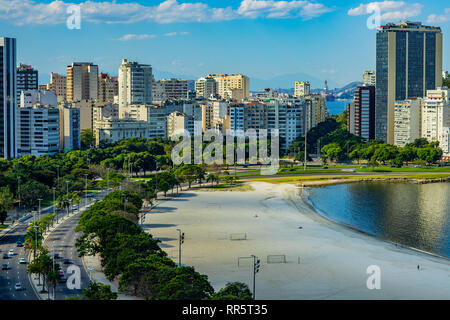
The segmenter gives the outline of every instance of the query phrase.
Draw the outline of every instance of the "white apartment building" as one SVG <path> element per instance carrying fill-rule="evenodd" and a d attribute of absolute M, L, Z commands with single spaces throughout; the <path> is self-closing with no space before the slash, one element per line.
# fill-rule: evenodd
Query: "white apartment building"
<path fill-rule="evenodd" d="M 118 79 L 119 85 L 119 113 L 122 114 L 122 108 L 132 104 L 152 104 L 152 78 L 153 80 L 152 71 L 152 67 L 149 65 L 140 64 L 136 62 L 129 62 L 125 59 L 124 59 L 119 69 L 119 75 Z"/>
<path fill-rule="evenodd" d="M 215 97 L 217 94 L 217 84 L 214 78 L 208 77 L 198 79 L 195 83 L 195 87 L 196 97 L 198 98 L 202 97 L 207 98 Z"/>
<path fill-rule="evenodd" d="M 372 70 L 368 71 L 365 71 L 363 74 L 363 85 L 366 86 L 376 86 L 376 72 Z"/>
<path fill-rule="evenodd" d="M 188 131 L 191 136 L 194 136 L 194 119 L 193 117 L 182 112 L 174 111 L 176 112 L 171 113 L 167 118 L 167 137 L 171 137 L 172 135 L 178 131 L 184 130 Z"/>
<path fill-rule="evenodd" d="M 99 122 L 107 119 L 111 120 L 120 118 L 119 117 L 119 108 L 118 104 L 110 103 L 111 104 L 107 104 L 99 105 L 95 106 L 92 111 L 93 123 L 93 129 L 95 132 L 98 121 Z"/>
<path fill-rule="evenodd" d="M 166 137 L 166 112 L 164 108 L 153 105 L 130 105 L 124 109 L 123 118 L 121 119 L 126 119 L 140 121 L 144 121 L 148 123 L 149 137 Z"/>
<path fill-rule="evenodd" d="M 22 107 L 17 109 L 17 153 L 18 157 L 26 155 L 33 155 L 37 157 L 47 154 L 52 155 L 59 152 L 59 112 L 58 108 L 54 107 L 39 105 L 37 104 L 31 107 Z"/>
<path fill-rule="evenodd" d="M 27 108 L 32 107 L 37 104 L 46 106 L 57 107 L 57 97 L 55 93 L 51 91 L 43 90 L 27 90 L 25 91 L 21 91 L 20 100 L 20 108 Z"/>
<path fill-rule="evenodd" d="M 422 112 L 422 137 L 427 139 L 429 141 L 439 141 L 440 147 L 443 151 L 443 157 L 447 160 L 450 156 L 450 143 L 449 145 L 450 137 L 450 90 L 445 87 L 443 88 L 438 88 L 435 90 L 428 90 L 426 98 L 423 99 Z"/>
<path fill-rule="evenodd" d="M 421 134 L 421 106 L 422 102 L 421 98 L 413 99 L 412 98 L 407 100 L 401 101 L 396 101 L 394 107 L 394 145 L 399 147 L 403 147 L 407 144 L 414 142 L 414 140 L 420 138 Z"/>
<path fill-rule="evenodd" d="M 310 95 L 310 83 L 307 81 L 303 82 L 297 81 L 295 82 L 294 83 L 294 97 L 300 98 L 303 97 Z"/>

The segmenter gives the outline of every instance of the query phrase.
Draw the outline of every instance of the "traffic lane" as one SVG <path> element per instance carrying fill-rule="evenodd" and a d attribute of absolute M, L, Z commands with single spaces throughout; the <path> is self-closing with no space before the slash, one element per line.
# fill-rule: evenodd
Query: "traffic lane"
<path fill-rule="evenodd" d="M 12 248 L 14 250 L 15 254 L 7 259 L 1 259 L 1 264 L 8 264 L 8 270 L 1 270 L 0 291 L 0 299 L 5 300 L 32 300 L 37 299 L 36 295 L 28 279 L 27 268 L 27 264 L 19 264 L 20 258 L 24 258 L 27 261 L 28 252 L 22 247 L 17 247 L 16 242 L 19 241 L 24 244 L 24 234 L 28 225 L 18 225 L 17 227 L 4 237 L 0 246 L 2 251 L 1 254 L 6 253 Z M 15 283 L 20 283 L 24 289 L 20 291 L 15 291 Z"/>
<path fill-rule="evenodd" d="M 80 258 L 78 257 L 78 253 L 76 249 L 75 244 L 78 234 L 74 232 L 78 222 L 78 215 L 71 216 L 65 221 L 54 231 L 48 236 L 45 242 L 46 246 L 51 250 L 53 244 L 53 252 L 58 254 L 60 258 L 56 260 L 67 277 L 67 269 L 72 265 L 77 265 L 80 269 L 80 283 L 81 289 L 69 289 L 65 283 L 59 283 L 56 288 L 56 300 L 64 300 L 68 297 L 74 297 L 72 296 L 82 295 L 82 289 L 87 287 L 89 283 L 89 278 Z M 63 259 L 68 258 L 71 264 L 63 264 Z"/>

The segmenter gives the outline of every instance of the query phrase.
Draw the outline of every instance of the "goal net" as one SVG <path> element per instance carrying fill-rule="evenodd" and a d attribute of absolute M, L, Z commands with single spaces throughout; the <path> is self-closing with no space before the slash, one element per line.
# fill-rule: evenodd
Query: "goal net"
<path fill-rule="evenodd" d="M 267 262 L 268 264 L 273 263 L 287 263 L 286 256 L 287 255 L 268 255 L 267 258 Z"/>
<path fill-rule="evenodd" d="M 229 240 L 247 240 L 247 234 L 245 233 L 234 233 L 230 234 L 229 238 L 231 239 Z"/>

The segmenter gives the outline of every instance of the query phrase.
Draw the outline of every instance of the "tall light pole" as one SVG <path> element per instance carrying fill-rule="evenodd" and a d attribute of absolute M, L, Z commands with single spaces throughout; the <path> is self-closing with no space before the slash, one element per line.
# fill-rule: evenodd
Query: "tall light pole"
<path fill-rule="evenodd" d="M 157 176 L 158 166 L 156 165 L 155 180 L 155 199 L 157 199 L 158 188 L 157 185 Z"/>
<path fill-rule="evenodd" d="M 41 218 L 41 201 L 44 199 L 37 199 L 39 203 L 38 219 L 39 221 Z"/>
<path fill-rule="evenodd" d="M 308 125 L 307 127 L 308 119 L 308 104 L 306 107 L 305 125 L 305 133 L 304 150 L 304 169 L 306 172 L 307 168 L 307 139 Z"/>
<path fill-rule="evenodd" d="M 67 209 L 67 215 L 69 215 L 70 206 L 69 195 L 69 181 L 65 181 L 66 183 L 66 194 L 67 200 L 69 203 L 69 207 Z"/>
<path fill-rule="evenodd" d="M 85 178 L 85 205 L 86 207 L 88 203 L 87 202 L 87 175 L 89 174 L 84 174 Z"/>
<path fill-rule="evenodd" d="M 58 223 L 58 214 L 56 208 L 56 197 L 55 193 L 56 191 L 56 187 L 52 187 L 53 193 L 53 214 L 55 215 L 56 219 L 56 223 Z"/>
<path fill-rule="evenodd" d="M 52 263 L 53 277 L 56 275 L 54 275 L 55 273 L 55 265 L 54 248 L 54 243 L 52 240 Z M 56 295 L 56 291 L 54 286 L 53 295 L 53 300 L 57 300 L 55 299 Z M 55 280 L 54 278 L 53 280 Z"/>
<path fill-rule="evenodd" d="M 254 262 L 253 267 L 253 298 L 255 301 L 255 287 L 256 277 L 256 273 L 259 273 L 260 263 L 260 259 L 257 257 L 253 255 L 250 256 L 253 257 Z"/>
<path fill-rule="evenodd" d="M 18 181 L 18 192 L 19 208 L 19 213 L 20 215 L 21 204 L 21 200 L 20 185 L 20 176 L 17 177 Z"/>
<path fill-rule="evenodd" d="M 179 233 L 179 266 L 181 266 L 181 246 L 184 242 L 184 234 L 180 229 L 176 229 Z"/>

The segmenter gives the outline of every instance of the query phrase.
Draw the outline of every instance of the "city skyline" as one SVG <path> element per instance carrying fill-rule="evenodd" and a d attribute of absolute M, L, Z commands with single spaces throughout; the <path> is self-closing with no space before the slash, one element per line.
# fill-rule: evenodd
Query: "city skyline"
<path fill-rule="evenodd" d="M 76 61 L 88 61 L 99 65 L 99 71 L 117 75 L 122 58 L 152 65 L 157 78 L 176 76 L 195 79 L 210 73 L 243 73 L 251 78 L 251 91 L 267 86 L 282 87 L 293 80 L 310 81 L 312 88 L 322 87 L 323 81 L 328 80 L 330 88 L 339 87 L 353 81 L 362 81 L 362 72 L 375 68 L 375 43 L 376 29 L 368 29 L 367 22 L 370 17 L 370 7 L 357 1 L 322 1 L 318 2 L 298 1 L 229 1 L 225 3 L 218 1 L 154 1 L 150 3 L 141 1 L 123 1 L 119 3 L 72 1 L 25 1 L 1 1 L 0 18 L 0 27 L 7 32 L 3 35 L 17 38 L 18 55 L 17 63 L 28 63 L 40 71 L 40 83 L 47 83 L 51 72 L 65 73 L 65 67 Z M 450 15 L 443 1 L 429 5 L 422 1 L 372 2 L 380 7 L 381 23 L 411 20 L 441 27 L 444 35 L 444 51 L 443 68 L 448 70 L 449 60 L 444 53 L 448 43 L 445 34 L 449 27 Z M 70 3 L 81 4 L 81 30 L 69 30 L 66 26 L 67 15 L 66 10 Z M 359 50 L 347 50 L 357 43 Z"/>

